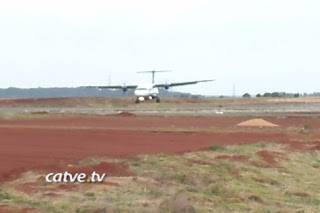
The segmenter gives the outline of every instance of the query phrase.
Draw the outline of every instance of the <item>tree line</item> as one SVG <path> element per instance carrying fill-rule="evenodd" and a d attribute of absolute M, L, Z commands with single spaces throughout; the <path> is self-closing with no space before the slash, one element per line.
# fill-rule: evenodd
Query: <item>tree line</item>
<path fill-rule="evenodd" d="M 255 97 L 260 98 L 266 97 L 271 98 L 269 97 L 274 98 L 283 98 L 285 97 L 290 98 L 294 98 L 302 96 L 302 94 L 296 93 L 277 92 L 267 92 L 263 94 L 261 94 L 259 93 L 255 95 Z M 248 93 L 246 93 L 241 96 L 245 98 L 251 98 L 252 96 Z"/>

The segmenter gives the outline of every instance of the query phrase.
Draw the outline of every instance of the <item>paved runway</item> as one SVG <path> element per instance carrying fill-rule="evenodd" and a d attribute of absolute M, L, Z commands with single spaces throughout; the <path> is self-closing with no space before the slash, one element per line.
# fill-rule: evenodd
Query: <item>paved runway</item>
<path fill-rule="evenodd" d="M 4 107 L 0 108 L 0 113 L 14 113 L 12 114 L 21 113 L 42 113 L 75 114 L 88 114 L 105 115 L 116 114 L 124 111 L 133 113 L 139 115 L 181 115 L 208 116 L 233 115 L 265 115 L 277 113 L 281 114 L 285 113 L 294 114 L 320 114 L 320 103 L 296 103 L 294 104 L 277 104 L 259 105 L 237 106 L 216 107 L 216 106 L 191 106 L 186 107 L 182 106 L 160 107 L 154 107 L 144 106 L 134 107 L 130 106 L 126 107 L 104 107 L 106 108 L 98 107 L 29 107 Z"/>

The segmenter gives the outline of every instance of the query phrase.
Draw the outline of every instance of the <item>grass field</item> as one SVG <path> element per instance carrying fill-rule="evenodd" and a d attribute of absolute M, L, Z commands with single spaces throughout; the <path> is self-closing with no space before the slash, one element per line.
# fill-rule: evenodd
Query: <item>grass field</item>
<path fill-rule="evenodd" d="M 318 185 L 320 177 L 320 154 L 317 150 L 304 153 L 288 149 L 283 145 L 270 142 L 259 142 L 252 144 L 221 147 L 212 145 L 211 150 L 174 155 L 159 154 L 155 155 L 144 155 L 127 159 L 87 158 L 78 163 L 82 165 L 94 165 L 102 162 L 125 163 L 133 175 L 120 177 L 114 176 L 108 176 L 103 184 L 49 184 L 43 181 L 42 174 L 35 172 L 25 173 L 21 178 L 3 185 L 0 194 L 0 204 L 8 209 L 22 209 L 34 212 L 167 212 L 320 212 L 320 190 Z"/>

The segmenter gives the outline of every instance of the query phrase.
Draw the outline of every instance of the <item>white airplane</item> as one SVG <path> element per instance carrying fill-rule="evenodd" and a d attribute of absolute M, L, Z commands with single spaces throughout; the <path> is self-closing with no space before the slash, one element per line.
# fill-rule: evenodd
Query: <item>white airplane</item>
<path fill-rule="evenodd" d="M 152 70 L 154 71 L 142 71 L 137 73 L 152 73 L 152 83 L 150 84 L 134 85 L 123 85 L 103 86 L 86 86 L 86 88 L 90 88 L 109 89 L 121 89 L 125 92 L 129 89 L 135 89 L 134 94 L 136 96 L 136 100 L 135 103 L 139 103 L 144 101 L 147 100 L 151 100 L 155 99 L 157 103 L 160 103 L 159 90 L 158 88 L 163 88 L 167 90 L 171 87 L 177 86 L 181 86 L 200 83 L 201 82 L 206 82 L 215 81 L 213 80 L 202 80 L 185 82 L 171 83 L 159 84 L 155 84 L 154 81 L 155 73 L 158 72 L 169 72 L 169 70 L 157 71 Z"/>

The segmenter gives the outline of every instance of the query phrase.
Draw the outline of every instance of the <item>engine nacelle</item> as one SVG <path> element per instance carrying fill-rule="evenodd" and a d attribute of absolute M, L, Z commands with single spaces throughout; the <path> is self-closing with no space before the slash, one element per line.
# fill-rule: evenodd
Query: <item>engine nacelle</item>
<path fill-rule="evenodd" d="M 125 87 L 123 87 L 123 92 L 126 92 L 128 89 Z"/>
<path fill-rule="evenodd" d="M 169 89 L 169 86 L 167 86 L 163 87 L 167 90 Z"/>

